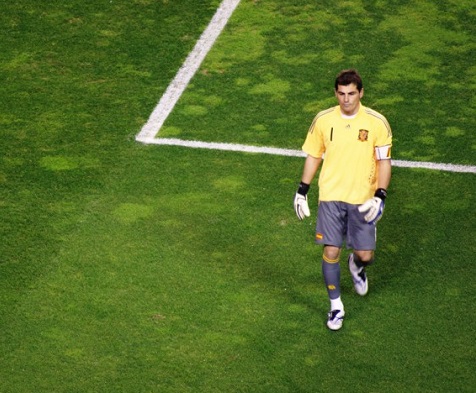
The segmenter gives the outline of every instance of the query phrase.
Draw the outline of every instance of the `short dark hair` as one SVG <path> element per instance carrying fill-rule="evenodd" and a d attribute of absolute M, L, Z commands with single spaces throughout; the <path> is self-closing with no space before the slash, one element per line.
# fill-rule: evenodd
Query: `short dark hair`
<path fill-rule="evenodd" d="M 352 84 L 352 83 L 356 85 L 359 92 L 362 90 L 363 86 L 362 79 L 357 70 L 353 69 L 345 69 L 347 70 L 342 70 L 337 76 L 335 82 L 335 90 L 337 91 L 339 85 L 344 86 L 346 86 Z"/>

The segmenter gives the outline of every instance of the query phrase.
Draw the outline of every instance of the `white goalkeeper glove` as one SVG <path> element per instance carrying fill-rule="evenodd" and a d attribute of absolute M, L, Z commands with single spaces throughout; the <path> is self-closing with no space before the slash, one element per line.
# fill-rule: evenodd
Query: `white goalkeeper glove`
<path fill-rule="evenodd" d="M 307 192 L 308 192 L 310 185 L 302 182 L 301 182 L 298 190 L 295 195 L 294 200 L 294 209 L 296 214 L 300 221 L 306 217 L 310 217 L 310 212 L 308 204 Z"/>
<path fill-rule="evenodd" d="M 370 199 L 365 202 L 358 208 L 359 212 L 364 213 L 364 218 L 367 223 L 373 225 L 377 223 L 380 219 L 382 217 L 385 205 L 385 200 L 387 195 L 387 191 L 383 188 L 379 188 L 375 193 L 373 198 Z"/>

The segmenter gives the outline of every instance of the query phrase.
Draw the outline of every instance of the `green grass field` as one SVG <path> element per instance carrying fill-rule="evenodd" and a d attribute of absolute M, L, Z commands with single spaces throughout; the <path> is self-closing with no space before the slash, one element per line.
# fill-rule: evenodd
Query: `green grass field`
<path fill-rule="evenodd" d="M 0 53 L 1 198 L 0 303 L 0 392 L 381 392 L 473 392 L 475 385 L 474 286 L 476 174 L 395 167 L 384 219 L 380 222 L 377 261 L 369 272 L 370 292 L 364 299 L 354 294 L 349 273 L 343 268 L 342 287 L 347 317 L 342 331 L 330 332 L 325 326 L 328 302 L 320 271 L 320 248 L 313 244 L 314 219 L 298 222 L 291 205 L 304 162 L 301 158 L 140 144 L 134 139 L 221 2 L 214 0 L 165 0 L 40 2 L 23 0 L 2 5 Z M 394 130 L 394 159 L 475 166 L 475 31 L 476 7 L 471 0 L 338 2 L 299 0 L 242 1 L 159 134 L 176 138 L 299 149 L 315 112 L 332 104 L 333 76 L 343 67 L 355 66 L 362 72 L 366 91 L 363 102 L 386 115 Z M 311 198 L 317 202 L 317 185 L 312 185 Z"/>

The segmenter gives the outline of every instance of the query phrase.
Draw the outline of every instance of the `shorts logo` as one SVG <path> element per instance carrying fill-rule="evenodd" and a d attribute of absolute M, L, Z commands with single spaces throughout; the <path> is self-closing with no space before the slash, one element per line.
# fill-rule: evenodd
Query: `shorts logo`
<path fill-rule="evenodd" d="M 317 241 L 318 240 L 322 240 L 323 238 L 323 234 L 321 233 L 317 233 L 316 236 Z"/>
<path fill-rule="evenodd" d="M 362 142 L 368 141 L 368 135 L 369 131 L 364 129 L 360 129 L 359 132 L 358 140 Z"/>

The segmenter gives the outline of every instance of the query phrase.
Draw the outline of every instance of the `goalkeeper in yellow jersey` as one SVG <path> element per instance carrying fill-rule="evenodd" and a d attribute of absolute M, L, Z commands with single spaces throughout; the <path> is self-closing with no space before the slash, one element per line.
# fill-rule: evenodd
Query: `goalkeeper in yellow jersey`
<path fill-rule="evenodd" d="M 344 245 L 352 250 L 347 259 L 355 290 L 361 296 L 367 295 L 368 281 L 365 268 L 374 262 L 374 251 L 376 247 L 376 223 L 382 216 L 391 176 L 391 157 L 392 135 L 391 129 L 385 117 L 361 103 L 364 91 L 361 77 L 356 70 L 350 69 L 341 71 L 336 78 L 334 87 L 338 105 L 318 113 L 311 124 L 302 149 L 307 154 L 299 187 L 294 199 L 294 208 L 299 220 L 310 216 L 307 195 L 311 183 L 319 168 L 319 198 L 316 231 L 316 243 L 323 245 L 322 266 L 323 275 L 330 301 L 330 311 L 328 315 L 327 326 L 332 330 L 341 329 L 345 313 L 340 291 L 340 254 Z"/>

